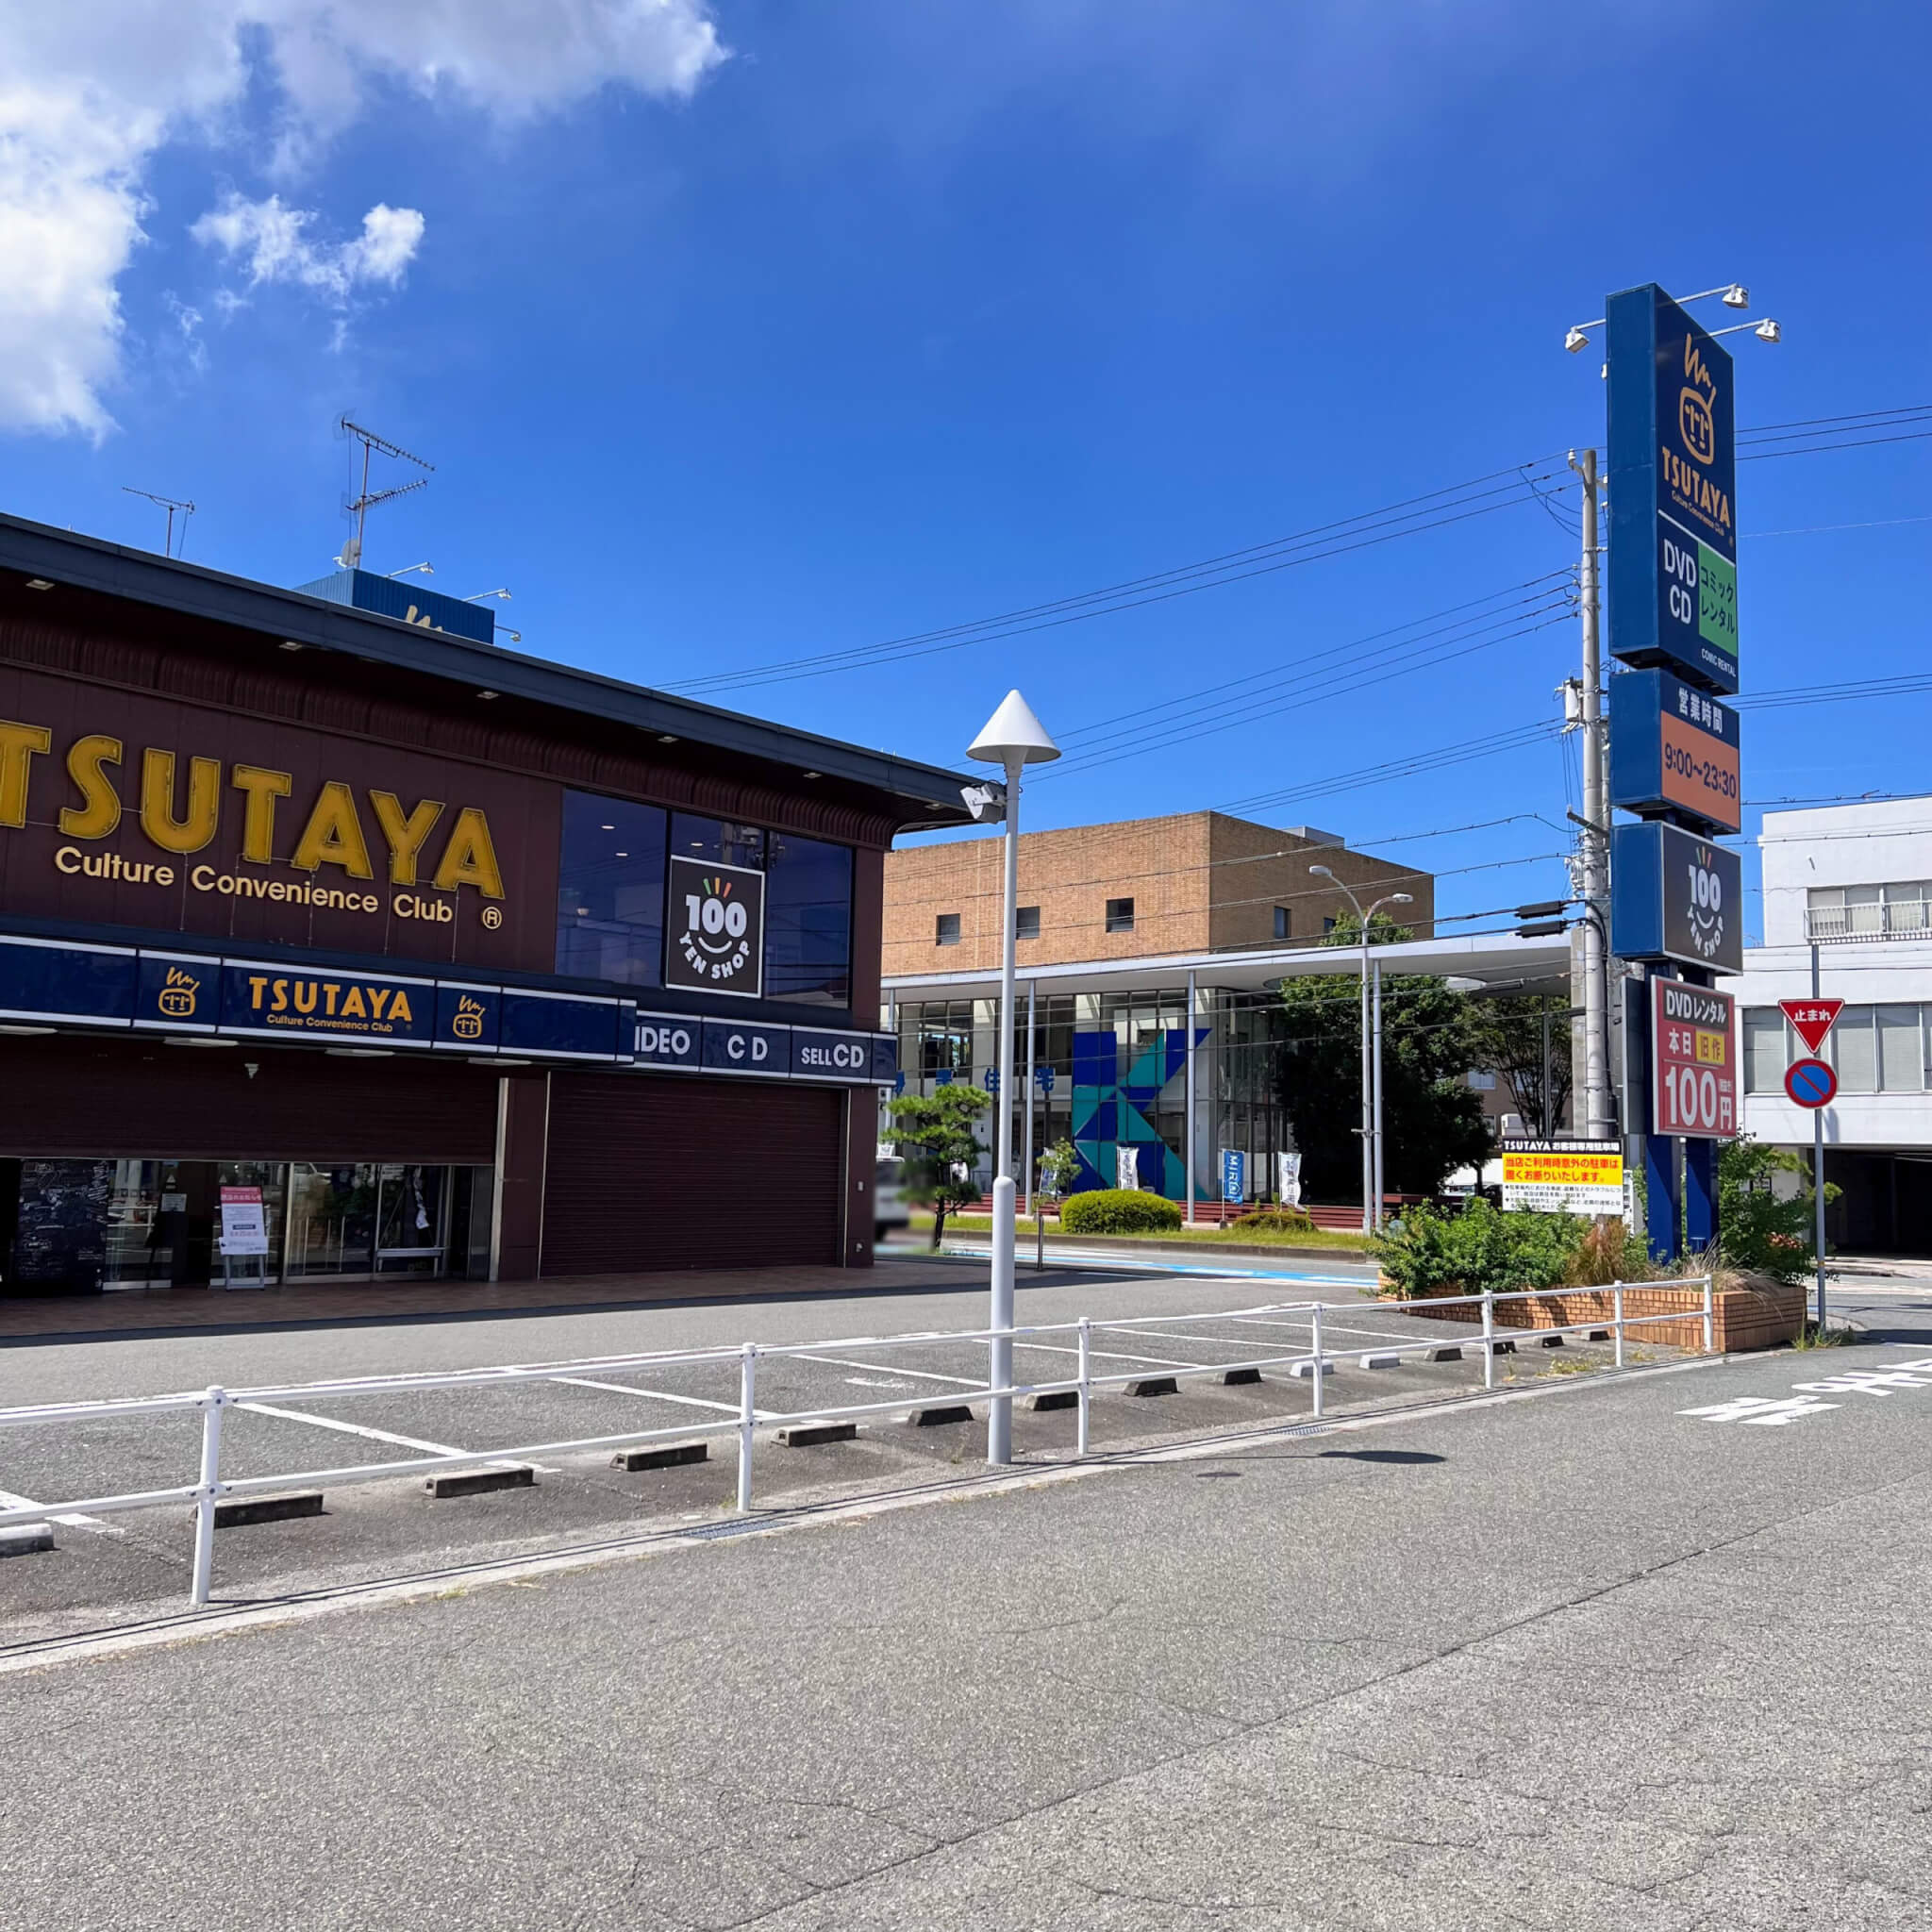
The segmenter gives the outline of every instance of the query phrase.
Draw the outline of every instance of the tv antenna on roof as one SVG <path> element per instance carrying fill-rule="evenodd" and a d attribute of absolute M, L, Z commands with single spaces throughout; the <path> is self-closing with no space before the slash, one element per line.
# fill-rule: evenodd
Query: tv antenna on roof
<path fill-rule="evenodd" d="M 183 552 L 184 556 L 187 519 L 194 513 L 196 506 L 192 502 L 170 499 L 157 493 L 123 485 L 124 492 L 142 496 L 166 511 L 167 523 L 164 543 L 164 556 L 173 556 L 173 523 L 177 510 L 183 514 Z"/>
<path fill-rule="evenodd" d="M 355 531 L 336 561 L 346 570 L 359 568 L 362 555 L 364 525 L 367 510 L 426 486 L 426 475 L 408 484 L 371 493 L 369 487 L 370 459 L 373 451 L 413 463 L 425 471 L 433 472 L 434 465 L 353 422 L 345 413 L 339 418 L 338 432 L 357 438 L 362 444 L 360 493 L 344 507 L 356 520 Z"/>

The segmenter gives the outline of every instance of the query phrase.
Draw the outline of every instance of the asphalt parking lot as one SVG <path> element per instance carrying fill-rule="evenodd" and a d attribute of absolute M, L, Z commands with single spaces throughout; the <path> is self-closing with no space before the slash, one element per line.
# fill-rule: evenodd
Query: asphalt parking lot
<path fill-rule="evenodd" d="M 493 1577 L 270 1624 L 0 1674 L 0 1723 L 30 1744 L 8 1777 L 8 1921 L 30 1932 L 209 1924 L 324 1932 L 411 1924 L 603 1932 L 882 1932 L 932 1922 L 979 1932 L 1456 1932 L 1496 1924 L 1574 1932 L 1777 1932 L 1803 1925 L 1907 1931 L 1932 1921 L 1924 1712 L 1931 1693 L 1932 1341 L 1924 1290 L 1868 1291 L 1857 1307 L 1887 1333 L 1841 1349 L 1514 1383 L 1487 1402 L 1336 1417 L 1321 1431 L 1206 1441 L 929 1507 L 778 1524 L 757 1535 L 563 1569 L 540 1557 Z"/>
<path fill-rule="evenodd" d="M 759 1511 L 954 1482 L 982 1468 L 985 1436 L 984 1344 L 934 1340 L 874 1350 L 850 1336 L 966 1327 L 984 1318 L 978 1273 L 962 1267 L 958 1292 L 831 1303 L 693 1307 L 386 1329 L 141 1340 L 0 1351 L 0 1405 L 358 1376 L 575 1358 L 542 1376 L 504 1387 L 247 1399 L 225 1412 L 223 1476 L 290 1476 L 289 1489 L 322 1488 L 321 1515 L 223 1528 L 216 1537 L 215 1598 L 231 1605 L 383 1576 L 443 1570 L 606 1538 L 718 1522 L 733 1512 L 740 1370 L 736 1360 L 636 1368 L 582 1359 L 644 1349 L 731 1346 L 747 1337 L 780 1345 L 843 1331 L 849 1338 L 759 1360 L 753 1498 Z M 1060 1273 L 1024 1285 L 1022 1322 L 1061 1324 L 1084 1313 L 1114 1323 L 1092 1340 L 1093 1374 L 1143 1378 L 1157 1393 L 1105 1387 L 1094 1398 L 1091 1446 L 1098 1453 L 1308 1418 L 1313 1381 L 1293 1365 L 1313 1344 L 1309 1316 L 1259 1304 L 1351 1297 L 1350 1280 L 1331 1274 L 1237 1280 Z M 0 1564 L 0 1624 L 10 1646 L 177 1610 L 187 1594 L 191 1551 L 188 1507 L 172 1505 L 57 1523 L 54 1548 Z M 0 1493 L 46 1505 L 192 1482 L 199 1452 L 200 1418 L 186 1413 L 0 1430 Z M 1347 1415 L 1440 1402 L 1480 1389 L 1484 1374 L 1474 1325 L 1410 1318 L 1364 1301 L 1324 1319 L 1325 1410 Z M 354 1483 L 327 1474 L 401 1459 L 671 1429 L 691 1439 L 711 1427 L 707 1461 L 634 1473 L 614 1467 L 612 1447 L 535 1456 L 532 1485 L 458 1498 L 431 1498 L 420 1474 Z M 1573 1340 L 1560 1353 L 1520 1335 L 1494 1366 L 1498 1387 L 1604 1366 L 1609 1347 Z M 1070 1408 L 1034 1410 L 1022 1399 L 1015 1416 L 1015 1452 L 1024 1462 L 1053 1463 L 1074 1453 L 1077 1417 Z M 1016 1374 L 1026 1383 L 1067 1382 L 1077 1373 L 1077 1336 L 1063 1329 L 1019 1340 Z M 872 1405 L 852 1441 L 788 1448 L 776 1439 L 775 1419 Z M 972 1420 L 923 1424 L 918 1412 L 964 1403 Z M 1217 1317 L 1176 1325 L 1160 1318 L 1183 1312 Z M 1667 1355 L 1634 1345 L 1632 1360 Z M 1461 1360 L 1428 1358 L 1461 1346 Z"/>

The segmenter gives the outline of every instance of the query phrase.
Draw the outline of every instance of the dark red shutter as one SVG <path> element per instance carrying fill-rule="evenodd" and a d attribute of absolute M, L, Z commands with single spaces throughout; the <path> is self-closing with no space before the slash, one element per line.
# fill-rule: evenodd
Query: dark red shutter
<path fill-rule="evenodd" d="M 834 1090 L 625 1074 L 557 1074 L 552 1080 L 541 1257 L 543 1275 L 807 1264 L 835 1265 L 841 1260 L 842 1096 Z"/>
<path fill-rule="evenodd" d="M 0 1157 L 410 1162 L 487 1164 L 494 1161 L 497 1080 L 492 1071 L 423 1057 L 360 1060 L 249 1043 L 225 1048 L 168 1047 L 157 1039 L 71 1038 L 0 1041 Z"/>

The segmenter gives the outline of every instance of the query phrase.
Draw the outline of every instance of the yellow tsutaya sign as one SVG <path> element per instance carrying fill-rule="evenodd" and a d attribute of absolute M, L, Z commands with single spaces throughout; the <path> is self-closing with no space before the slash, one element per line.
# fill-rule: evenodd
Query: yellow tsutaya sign
<path fill-rule="evenodd" d="M 75 736 L 63 751 L 67 794 L 54 820 L 62 838 L 83 843 L 116 834 L 131 803 L 145 841 L 160 854 L 181 859 L 214 843 L 225 810 L 241 812 L 239 860 L 257 867 L 282 864 L 316 878 L 328 867 L 351 882 L 376 878 L 369 822 L 379 836 L 389 884 L 453 892 L 467 885 L 490 901 L 505 898 L 502 874 L 484 810 L 464 805 L 451 817 L 432 871 L 428 869 L 430 840 L 450 808 L 445 801 L 426 797 L 408 806 L 392 791 L 371 788 L 360 793 L 341 779 L 325 779 L 298 819 L 278 809 L 293 794 L 294 777 L 286 771 L 197 756 L 180 759 L 173 750 L 150 745 L 140 752 L 137 779 L 122 739 L 95 733 Z M 0 828 L 25 828 L 35 760 L 54 756 L 53 732 L 46 726 L 0 719 Z M 356 909 L 375 909 L 373 896 L 291 882 L 269 884 L 199 864 L 189 871 L 194 890 L 308 902 L 324 891 Z M 61 847 L 55 863 L 66 874 L 169 887 L 178 874 L 167 861 L 130 861 L 118 854 L 88 856 L 78 843 Z M 443 920 L 447 912 L 412 900 L 404 916 Z M 277 833 L 298 824 L 291 848 L 277 858 Z"/>

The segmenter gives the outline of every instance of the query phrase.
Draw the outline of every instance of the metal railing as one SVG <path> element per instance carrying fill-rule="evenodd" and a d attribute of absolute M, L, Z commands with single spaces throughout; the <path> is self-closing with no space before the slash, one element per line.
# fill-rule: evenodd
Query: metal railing
<path fill-rule="evenodd" d="M 1162 1364 L 1159 1374 L 1176 1380 L 1286 1367 L 1310 1379 L 1312 1417 L 1324 1415 L 1324 1379 L 1341 1358 L 1375 1351 L 1324 1348 L 1324 1319 L 1423 1304 L 1330 1303 L 1306 1301 L 1233 1309 L 1018 1324 L 1004 1330 L 941 1331 L 792 1343 L 637 1353 L 535 1364 L 269 1385 L 232 1391 L 222 1387 L 148 1397 L 61 1403 L 0 1409 L 0 1428 L 201 1414 L 199 1470 L 192 1484 L 0 1508 L 0 1528 L 186 1504 L 194 1511 L 190 1602 L 199 1608 L 209 1601 L 218 1503 L 323 1483 L 338 1486 L 428 1474 L 524 1464 L 535 1458 L 718 1436 L 737 1438 L 736 1508 L 748 1513 L 753 1507 L 753 1450 L 757 1430 L 857 1419 L 907 1408 L 905 1397 L 776 1414 L 755 1407 L 758 1362 L 844 1352 L 990 1344 L 1056 1335 L 1075 1338 L 1076 1374 L 1060 1379 L 964 1386 L 949 1393 L 958 1404 L 1075 1391 L 1077 1396 L 1076 1457 L 1091 1455 L 1093 1392 L 1148 1379 L 1147 1367 L 1094 1373 L 1093 1338 L 1110 1332 L 1269 1318 L 1308 1322 L 1309 1347 L 1227 1361 Z M 224 1416 L 230 1408 L 363 1395 L 492 1389 L 582 1375 L 735 1364 L 739 1366 L 739 1410 L 717 1420 L 334 1467 L 225 1479 L 221 1473 Z M 1425 1299 L 1430 1314 L 1459 1306 L 1480 1310 L 1480 1337 L 1458 1334 L 1447 1344 L 1479 1349 L 1484 1389 L 1494 1387 L 1498 1306 L 1567 1294 L 1610 1294 L 1610 1315 L 1533 1329 L 1539 1337 L 1610 1333 L 1617 1368 L 1625 1366 L 1627 1330 L 1662 1323 L 1698 1321 L 1700 1312 L 1687 1307 L 1646 1315 L 1625 1314 L 1624 1283 L 1605 1287 L 1512 1291 Z M 1703 1352 L 1713 1352 L 1714 1306 L 1711 1275 L 1628 1285 L 1647 1290 L 1700 1288 Z"/>
<path fill-rule="evenodd" d="M 1851 941 L 1932 938 L 1932 900 L 1907 899 L 1888 903 L 1807 909 L 1806 919 L 1807 941 Z"/>

